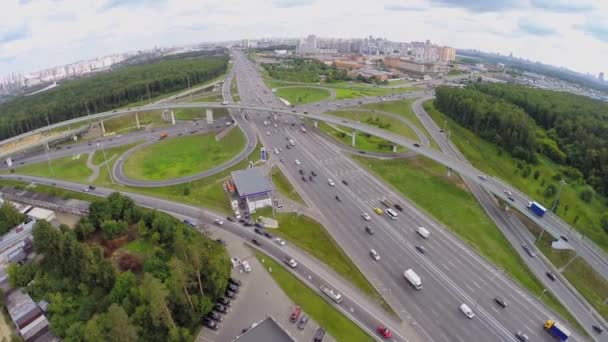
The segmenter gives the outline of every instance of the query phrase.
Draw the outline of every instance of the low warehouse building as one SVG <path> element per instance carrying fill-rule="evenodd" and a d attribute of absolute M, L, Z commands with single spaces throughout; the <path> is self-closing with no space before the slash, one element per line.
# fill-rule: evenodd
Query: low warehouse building
<path fill-rule="evenodd" d="M 236 194 L 249 212 L 253 212 L 257 209 L 265 207 L 272 206 L 272 202 L 271 193 L 273 189 L 271 182 L 266 178 L 261 169 L 257 168 L 247 168 L 249 169 L 235 171 L 231 173 L 232 178 Z"/>
<path fill-rule="evenodd" d="M 50 222 L 51 221 L 57 218 L 53 211 L 41 208 L 35 207 L 27 213 L 27 216 L 34 220 L 45 220 Z"/>

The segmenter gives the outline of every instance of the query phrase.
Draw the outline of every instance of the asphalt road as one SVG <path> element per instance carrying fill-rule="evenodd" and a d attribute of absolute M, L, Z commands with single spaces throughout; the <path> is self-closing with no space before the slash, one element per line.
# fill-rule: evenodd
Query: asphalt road
<path fill-rule="evenodd" d="M 465 178 L 465 182 L 478 201 L 512 245 L 529 268 L 543 284 L 546 289 L 550 290 L 573 315 L 588 333 L 592 337 L 599 341 L 602 336 L 597 335 L 592 328 L 593 324 L 602 325 L 606 328 L 605 323 L 599 314 L 588 304 L 584 298 L 574 290 L 562 276 L 558 276 L 558 280 L 552 281 L 546 276 L 547 272 L 551 272 L 557 275 L 560 272 L 547 261 L 543 261 L 541 256 L 533 258 L 522 248 L 522 244 L 527 244 L 532 250 L 536 250 L 533 237 L 515 215 L 498 208 L 496 202 L 491 194 L 485 191 L 481 185 L 474 183 Z M 466 158 L 458 150 L 430 117 L 421 104 L 430 98 L 422 98 L 413 103 L 412 108 L 427 130 L 445 153 L 466 162 Z M 537 255 L 541 255 L 540 251 L 536 251 Z"/>
<path fill-rule="evenodd" d="M 262 134 L 262 141 L 268 150 L 279 146 L 284 150 L 273 159 L 283 158 L 284 162 L 277 163 L 299 191 L 307 203 L 320 212 L 325 219 L 324 225 L 349 256 L 405 321 L 409 323 L 426 340 L 443 341 L 511 341 L 518 330 L 526 332 L 534 340 L 553 340 L 541 327 L 545 319 L 557 316 L 547 310 L 532 294 L 528 294 L 453 236 L 442 226 L 425 215 L 411 203 L 404 200 L 352 161 L 346 158 L 333 146 L 328 146 L 322 138 L 312 133 L 302 133 L 296 120 L 279 117 L 277 129 L 265 127 L 259 117 L 249 117 L 261 132 L 269 131 L 270 135 Z M 266 107 L 273 106 L 273 101 L 266 105 L 265 98 L 273 97 L 252 67 L 244 69 L 252 71 L 242 78 L 250 83 L 238 83 L 244 103 L 263 103 Z M 373 213 L 373 207 L 383 207 L 377 199 L 384 196 L 405 207 L 397 221 Z M 405 268 L 412 268 L 423 278 L 424 288 L 420 291 L 412 290 L 402 275 Z M 461 303 L 467 303 L 477 313 L 475 319 L 469 320 L 457 310 Z M 413 230 L 422 225 L 432 232 L 431 238 L 423 241 Z M 313 169 L 318 175 L 313 182 L 301 182 L 300 168 L 308 175 Z M 509 308 L 500 309 L 493 301 L 497 295 L 509 302 Z M 373 261 L 368 254 L 372 247 L 382 255 L 379 262 Z M 297 145 L 291 149 L 284 148 L 287 138 L 295 139 Z M 363 228 L 368 223 L 376 231 L 373 236 L 366 235 Z M 422 256 L 415 248 L 416 244 L 425 246 L 428 252 Z M 372 217 L 370 222 L 364 221 L 360 215 L 365 211 Z M 334 187 L 328 185 L 328 177 L 336 181 Z M 348 180 L 349 186 L 341 185 L 340 180 Z M 335 200 L 336 194 L 341 198 L 341 203 Z"/>

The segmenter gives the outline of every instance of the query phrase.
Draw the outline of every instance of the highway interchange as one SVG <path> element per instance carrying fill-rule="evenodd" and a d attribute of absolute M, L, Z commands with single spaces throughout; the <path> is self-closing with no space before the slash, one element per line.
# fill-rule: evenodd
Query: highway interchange
<path fill-rule="evenodd" d="M 540 294 L 528 294 L 436 222 L 344 155 L 338 147 L 328 144 L 326 139 L 311 131 L 302 134 L 292 117 L 287 120 L 287 115 L 296 114 L 284 106 L 264 84 L 252 63 L 241 54 L 236 53 L 234 67 L 223 87 L 223 96 L 229 100 L 230 81 L 235 73 L 243 105 L 229 107 L 232 115 L 249 138 L 244 152 L 250 153 L 257 132 L 268 150 L 285 145 L 287 137 L 296 140 L 295 148 L 283 151 L 273 159 L 299 191 L 307 204 L 318 211 L 324 219 L 323 224 L 404 321 L 409 323 L 409 327 L 395 327 L 396 331 L 411 333 L 411 327 L 422 340 L 445 341 L 515 341 L 514 332 L 521 330 L 531 336 L 532 340 L 552 340 L 542 329 L 542 324 L 547 318 L 556 317 L 534 297 Z M 432 136 L 451 157 L 422 146 L 418 149 L 434 159 L 443 161 L 474 183 L 468 184 L 477 196 L 486 196 L 485 210 L 491 201 L 487 192 L 477 185 L 479 172 L 463 162 L 453 163 L 459 156 L 437 132 L 429 127 Z M 335 102 L 326 102 L 294 108 L 299 116 L 327 120 L 327 115 L 311 114 L 338 108 L 337 103 L 343 106 L 353 106 L 363 102 L 378 102 L 377 97 Z M 396 221 L 374 214 L 373 207 L 383 207 L 377 199 L 385 196 L 404 207 Z M 143 132 L 118 137 L 104 142 L 106 148 L 144 139 L 153 140 L 158 136 Z M 402 274 L 405 268 L 412 268 L 423 278 L 424 290 L 416 291 L 407 284 Z M 574 245 L 584 259 L 596 260 L 600 268 L 605 264 L 602 255 L 586 244 Z M 53 158 L 91 151 L 91 146 L 82 144 L 73 146 L 71 150 L 52 150 L 48 157 Z M 414 149 L 413 141 L 387 132 L 378 132 L 380 136 Z M 268 128 L 262 123 L 268 115 L 268 108 L 281 115 L 277 121 L 278 129 Z M 505 188 L 503 183 L 490 178 L 482 185 L 499 196 Z M 476 313 L 476 318 L 470 321 L 457 310 L 460 303 L 467 303 Z M 336 123 L 367 131 L 375 129 L 334 116 Z M 159 207 L 159 200 L 148 199 L 141 204 L 172 211 L 181 205 L 175 204 Z M 423 240 L 413 232 L 417 226 L 424 226 L 432 232 L 429 240 Z M 318 175 L 313 182 L 301 182 L 299 172 L 300 168 L 308 173 L 314 170 Z M 378 324 L 372 313 L 354 318 L 364 325 Z M 31 162 L 47 160 L 45 154 L 32 154 L 16 159 Z M 413 98 L 423 96 L 423 92 L 406 94 L 396 94 L 385 98 Z M 526 196 L 514 192 L 520 210 L 525 211 Z M 498 307 L 492 300 L 497 296 L 504 298 L 510 305 L 505 309 Z M 368 255 L 370 247 L 381 252 L 380 262 L 373 261 Z M 189 129 L 181 123 L 166 130 L 173 134 Z M 362 228 L 368 223 L 376 230 L 373 236 L 367 235 Z M 414 249 L 415 245 L 424 245 L 429 252 L 422 255 Z M 170 106 L 185 108 L 196 104 L 158 104 L 166 108 Z M 369 223 L 360 218 L 364 211 L 373 217 Z M 115 167 L 113 174 L 122 183 L 126 180 L 118 178 L 120 167 Z M 337 185 L 332 187 L 327 184 L 327 178 L 333 179 Z M 564 228 L 562 223 L 554 219 L 552 225 Z M 182 216 L 194 215 L 182 208 Z M 422 122 L 428 125 L 422 114 L 417 111 Z M 341 184 L 340 180 L 348 180 L 349 186 Z M 341 203 L 335 200 L 336 194 L 341 198 Z M 294 164 L 297 158 L 302 165 Z M 242 236 L 242 229 L 235 233 Z M 238 107 L 250 108 L 242 111 Z"/>

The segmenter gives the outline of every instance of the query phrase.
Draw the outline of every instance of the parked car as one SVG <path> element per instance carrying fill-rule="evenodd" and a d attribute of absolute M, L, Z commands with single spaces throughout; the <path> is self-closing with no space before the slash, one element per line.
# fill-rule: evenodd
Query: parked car
<path fill-rule="evenodd" d="M 218 329 L 218 325 L 217 322 L 209 318 L 205 317 L 202 321 L 203 325 L 208 328 L 213 330 L 217 330 Z"/>
<path fill-rule="evenodd" d="M 227 242 L 224 240 L 220 238 L 216 239 L 216 241 L 217 242 L 222 245 L 225 246 L 227 245 Z"/>
<path fill-rule="evenodd" d="M 217 301 L 218 303 L 227 307 L 230 307 L 231 305 L 231 301 L 228 299 L 224 297 L 219 297 Z"/>
<path fill-rule="evenodd" d="M 225 291 L 225 296 L 232 299 L 236 299 L 237 298 L 237 294 L 235 292 L 228 290 Z"/>
<path fill-rule="evenodd" d="M 319 327 L 315 332 L 315 333 L 313 337 L 313 341 L 316 342 L 322 342 L 323 339 L 325 335 L 325 331 L 324 329 Z"/>
<path fill-rule="evenodd" d="M 227 289 L 236 293 L 239 293 L 239 287 L 235 285 L 232 284 L 228 284 L 227 287 Z"/>
<path fill-rule="evenodd" d="M 224 306 L 220 304 L 215 304 L 213 308 L 214 311 L 224 314 L 227 313 L 227 308 Z"/>
<path fill-rule="evenodd" d="M 290 316 L 290 321 L 296 323 L 298 319 L 299 318 L 301 313 L 301 309 L 300 306 L 295 306 Z"/>
<path fill-rule="evenodd" d="M 307 324 L 309 320 L 309 317 L 307 315 L 303 315 L 299 321 L 297 326 L 299 330 L 303 330 Z"/>
<path fill-rule="evenodd" d="M 242 286 L 242 281 L 239 280 L 231 277 L 231 278 L 228 279 L 228 282 L 235 285 L 240 286 Z"/>
<path fill-rule="evenodd" d="M 222 317 L 221 315 L 216 312 L 212 311 L 208 313 L 206 317 L 210 319 L 214 320 L 218 322 L 221 322 L 223 318 Z"/>
<path fill-rule="evenodd" d="M 244 260 L 244 262 L 243 260 L 241 264 L 242 266 L 244 271 L 248 273 L 251 271 L 251 267 L 248 262 L 249 261 Z"/>

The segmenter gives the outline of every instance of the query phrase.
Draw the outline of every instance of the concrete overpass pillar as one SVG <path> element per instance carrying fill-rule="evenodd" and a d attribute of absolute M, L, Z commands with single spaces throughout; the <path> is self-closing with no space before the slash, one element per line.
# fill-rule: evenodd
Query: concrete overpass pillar
<path fill-rule="evenodd" d="M 355 147 L 356 143 L 356 137 L 357 131 L 355 130 L 353 130 L 351 135 L 352 139 L 352 143 L 351 141 L 352 147 Z"/>
<path fill-rule="evenodd" d="M 104 126 L 103 121 L 104 120 L 100 121 L 100 125 L 102 130 L 102 134 L 105 135 L 106 133 L 105 127 Z"/>
<path fill-rule="evenodd" d="M 449 167 L 447 167 L 447 176 L 450 177 L 451 175 L 451 168 Z"/>
<path fill-rule="evenodd" d="M 318 128 L 318 121 L 314 120 L 316 121 L 313 121 L 313 124 L 315 128 Z"/>
<path fill-rule="evenodd" d="M 78 140 L 78 136 L 76 135 L 72 135 L 72 139 L 73 141 L 77 141 Z"/>
<path fill-rule="evenodd" d="M 172 125 L 175 125 L 176 124 L 175 119 L 174 111 L 172 109 L 171 111 L 171 121 Z"/>
<path fill-rule="evenodd" d="M 206 109 L 206 123 L 209 125 L 213 124 L 213 113 L 212 109 Z"/>
<path fill-rule="evenodd" d="M 139 122 L 138 113 L 137 111 L 135 114 L 135 117 L 137 129 L 141 129 L 140 120 Z"/>
<path fill-rule="evenodd" d="M 9 167 L 12 167 L 13 164 L 12 159 L 11 157 L 8 157 L 4 160 L 6 161 L 6 165 Z"/>
<path fill-rule="evenodd" d="M 394 144 L 392 146 L 392 152 L 395 153 L 397 152 L 397 146 L 398 145 Z"/>

